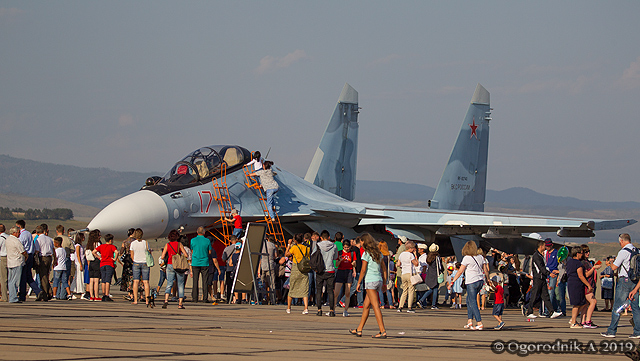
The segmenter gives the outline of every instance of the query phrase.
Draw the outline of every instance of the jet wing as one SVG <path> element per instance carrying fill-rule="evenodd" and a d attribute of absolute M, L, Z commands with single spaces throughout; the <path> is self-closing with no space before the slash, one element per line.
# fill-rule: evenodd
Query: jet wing
<path fill-rule="evenodd" d="M 357 225 L 362 226 L 383 225 L 390 229 L 402 230 L 415 233 L 417 226 L 422 231 L 428 231 L 436 234 L 455 235 L 480 235 L 484 238 L 501 238 L 520 237 L 523 233 L 542 232 L 555 232 L 561 237 L 592 237 L 595 230 L 618 229 L 637 223 L 632 219 L 608 220 L 589 220 L 570 218 L 536 216 L 479 212 L 457 212 L 453 211 L 445 212 L 426 209 L 395 209 L 394 208 L 367 208 L 366 212 L 369 217 L 363 217 Z"/>

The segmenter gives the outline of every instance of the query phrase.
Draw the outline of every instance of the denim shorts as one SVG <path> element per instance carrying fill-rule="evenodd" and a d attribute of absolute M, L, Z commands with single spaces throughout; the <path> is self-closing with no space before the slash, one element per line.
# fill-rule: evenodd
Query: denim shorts
<path fill-rule="evenodd" d="M 494 304 L 492 312 L 492 315 L 496 316 L 500 316 L 503 314 L 504 308 L 504 303 L 499 303 L 501 304 Z"/>
<path fill-rule="evenodd" d="M 373 282 L 365 282 L 364 285 L 364 289 L 378 290 L 381 289 L 382 285 L 382 281 L 377 281 Z"/>
<path fill-rule="evenodd" d="M 132 280 L 140 280 L 141 275 L 143 281 L 149 281 L 149 274 L 150 270 L 146 263 L 147 262 L 143 263 L 133 263 L 133 276 Z"/>
<path fill-rule="evenodd" d="M 115 271 L 114 267 L 113 267 L 109 265 L 105 265 L 100 267 L 101 277 L 101 282 L 104 283 L 110 283 L 112 278 Z"/>

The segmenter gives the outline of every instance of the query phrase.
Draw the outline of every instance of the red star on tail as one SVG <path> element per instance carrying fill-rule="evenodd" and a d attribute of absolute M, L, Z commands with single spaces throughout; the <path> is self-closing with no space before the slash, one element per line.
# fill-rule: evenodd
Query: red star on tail
<path fill-rule="evenodd" d="M 469 125 L 471 129 L 471 136 L 470 138 L 474 136 L 478 139 L 476 130 L 477 132 L 478 125 L 475 124 L 475 117 L 473 117 L 473 123 Z"/>

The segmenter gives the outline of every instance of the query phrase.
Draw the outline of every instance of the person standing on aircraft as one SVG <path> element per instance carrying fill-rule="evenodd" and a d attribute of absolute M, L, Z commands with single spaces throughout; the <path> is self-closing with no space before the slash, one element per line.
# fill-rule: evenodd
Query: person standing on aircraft
<path fill-rule="evenodd" d="M 549 293 L 547 289 L 547 279 L 550 273 L 546 267 L 543 254 L 545 247 L 545 241 L 540 240 L 536 251 L 532 257 L 532 265 L 533 283 L 531 291 L 531 301 L 526 314 L 529 319 L 537 317 L 533 313 L 533 307 L 536 299 L 539 295 L 542 301 L 541 302 L 539 317 L 550 317 L 544 314 L 542 310 L 545 308 L 549 310 L 553 310 L 550 300 Z M 555 318 L 561 316 L 561 312 L 554 311 L 550 318 Z"/>
<path fill-rule="evenodd" d="M 465 283 L 467 287 L 467 297 L 466 301 L 467 305 L 468 323 L 463 327 L 467 329 L 483 330 L 483 326 L 480 312 L 477 301 L 477 296 L 485 281 L 488 277 L 489 271 L 488 262 L 483 255 L 478 255 L 477 247 L 474 241 L 468 241 L 462 249 L 463 258 L 459 269 L 452 281 L 448 286 L 449 290 L 464 273 Z M 474 317 L 476 321 L 476 327 L 472 326 Z"/>
<path fill-rule="evenodd" d="M 260 183 L 262 187 L 265 191 L 267 200 L 266 201 L 269 214 L 272 221 L 275 221 L 274 202 L 274 197 L 275 193 L 279 190 L 279 186 L 274 177 L 277 173 L 271 170 L 273 162 L 269 161 L 265 161 L 263 164 L 263 169 L 254 172 L 249 175 L 254 176 L 260 176 Z"/>
<path fill-rule="evenodd" d="M 291 304 L 293 298 L 303 298 L 304 306 L 303 314 L 308 314 L 308 305 L 309 301 L 308 297 L 309 285 L 309 279 L 308 274 L 303 273 L 299 270 L 298 265 L 305 257 L 309 257 L 310 249 L 303 244 L 303 234 L 299 233 L 294 236 L 294 240 L 290 239 L 285 252 L 285 256 L 292 257 L 293 261 L 290 278 L 290 287 L 287 299 L 287 313 L 291 313 Z M 267 162 L 265 162 L 266 167 Z"/>
<path fill-rule="evenodd" d="M 418 266 L 419 263 L 416 257 L 416 247 L 414 241 L 409 241 L 404 244 L 406 250 L 399 255 L 398 260 L 401 265 L 402 271 L 402 295 L 401 295 L 398 307 L 397 312 L 401 312 L 406 300 L 408 299 L 408 313 L 415 313 L 414 309 L 412 308 L 415 294 L 415 288 L 411 281 L 413 266 Z"/>
<path fill-rule="evenodd" d="M 386 338 L 387 336 L 379 301 L 378 294 L 378 290 L 386 291 L 386 274 L 385 265 L 382 259 L 382 255 L 376 240 L 370 234 L 366 233 L 361 236 L 362 244 L 364 251 L 362 258 L 362 268 L 358 279 L 356 289 L 364 288 L 366 295 L 363 304 L 363 311 L 360 323 L 356 329 L 348 331 L 358 337 L 362 337 L 362 331 L 368 318 L 370 309 L 373 308 L 375 316 L 379 329 L 379 333 L 371 337 L 376 338 Z"/>
<path fill-rule="evenodd" d="M 262 169 L 264 160 L 261 156 L 261 155 L 260 151 L 255 151 L 252 155 L 252 159 L 248 164 L 247 162 L 247 166 L 249 166 L 253 165 L 254 169 L 254 172 L 258 172 L 257 171 Z"/>
<path fill-rule="evenodd" d="M 231 212 L 231 218 L 226 218 L 224 219 L 228 222 L 233 222 L 234 226 L 234 230 L 233 230 L 232 234 L 238 238 L 241 237 L 243 231 L 242 226 L 242 217 L 241 217 L 236 209 L 232 209 Z"/>

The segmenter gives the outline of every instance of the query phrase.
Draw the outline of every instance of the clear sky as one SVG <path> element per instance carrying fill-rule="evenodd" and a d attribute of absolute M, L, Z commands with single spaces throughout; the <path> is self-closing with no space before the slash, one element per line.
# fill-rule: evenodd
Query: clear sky
<path fill-rule="evenodd" d="M 543 193 L 606 201 L 640 200 L 639 180 L 640 20 L 640 1 L 158 1 L 0 1 L 0 154 L 62 164 L 163 173 L 191 150 L 209 144 L 236 144 L 267 153 L 278 165 L 304 177 L 345 81 L 359 91 L 360 115 L 358 179 L 399 181 L 437 186 L 477 82 L 489 90 L 493 109 L 490 140 L 488 189 L 500 190 L 521 185 Z"/>

